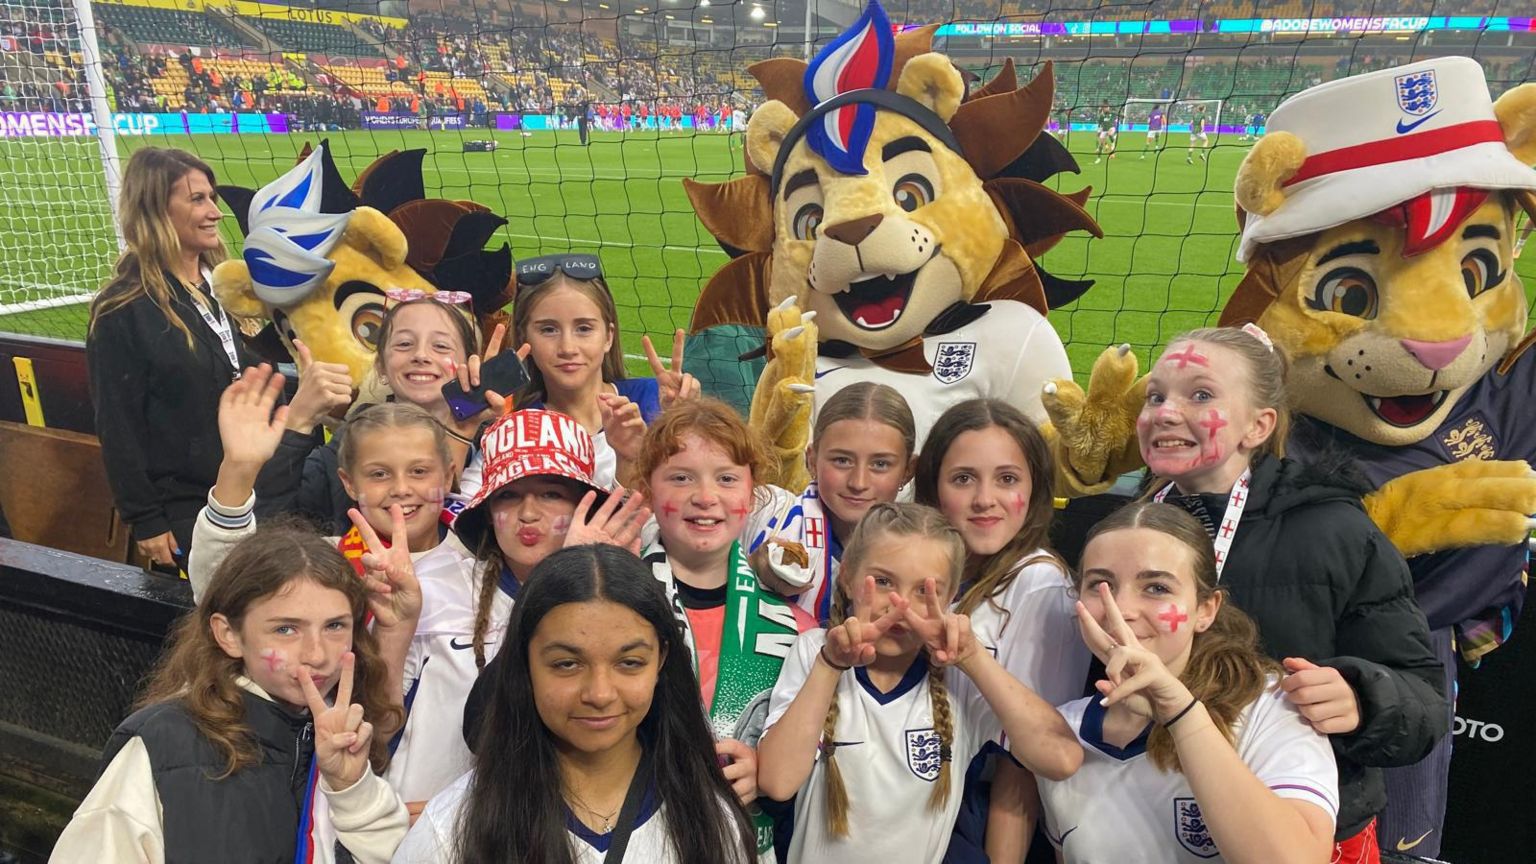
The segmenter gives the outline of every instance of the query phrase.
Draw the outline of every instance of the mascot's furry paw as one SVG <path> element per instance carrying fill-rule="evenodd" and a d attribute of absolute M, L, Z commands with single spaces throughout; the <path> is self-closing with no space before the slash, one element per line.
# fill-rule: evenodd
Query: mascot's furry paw
<path fill-rule="evenodd" d="M 1140 463 L 1135 424 L 1145 398 L 1145 378 L 1138 378 L 1139 363 L 1128 345 L 1107 348 L 1095 362 L 1086 392 L 1069 378 L 1047 383 L 1041 399 L 1052 424 L 1046 430 L 1057 464 L 1057 494 L 1079 496 L 1103 491 L 1123 472 L 1137 467 Z"/>
<path fill-rule="evenodd" d="M 1536 513 L 1536 472 L 1526 462 L 1468 460 L 1409 473 L 1389 481 L 1363 500 L 1369 516 L 1406 557 L 1454 548 L 1482 545 L 1510 545 L 1523 543 L 1529 535 L 1530 514 Z"/>
<path fill-rule="evenodd" d="M 750 409 L 749 424 L 763 431 L 773 448 L 779 476 L 759 479 L 799 493 L 811 480 L 805 462 L 805 451 L 809 440 L 811 416 L 814 401 L 814 382 L 818 335 L 813 312 L 802 313 L 791 297 L 770 311 L 766 324 L 770 340 L 770 358 L 759 379 Z"/>

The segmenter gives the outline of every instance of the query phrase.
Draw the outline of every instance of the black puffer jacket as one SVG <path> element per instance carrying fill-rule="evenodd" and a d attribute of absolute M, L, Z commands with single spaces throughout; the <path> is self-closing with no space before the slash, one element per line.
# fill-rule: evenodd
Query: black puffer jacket
<path fill-rule="evenodd" d="M 1221 578 L 1236 605 L 1257 620 L 1265 652 L 1278 661 L 1293 656 L 1338 669 L 1358 694 L 1362 721 L 1355 733 L 1332 737 L 1339 770 L 1341 808 L 1337 825 L 1340 840 L 1353 835 L 1384 808 L 1387 799 L 1379 768 L 1409 765 L 1421 760 L 1448 729 L 1449 718 L 1442 666 L 1431 649 L 1427 622 L 1415 600 L 1409 568 L 1400 554 L 1365 514 L 1360 498 L 1371 486 L 1346 458 L 1336 456 L 1310 464 L 1263 456 L 1254 463 L 1249 498 Z M 1218 525 L 1227 504 L 1227 495 L 1202 495 L 1204 505 Z"/>

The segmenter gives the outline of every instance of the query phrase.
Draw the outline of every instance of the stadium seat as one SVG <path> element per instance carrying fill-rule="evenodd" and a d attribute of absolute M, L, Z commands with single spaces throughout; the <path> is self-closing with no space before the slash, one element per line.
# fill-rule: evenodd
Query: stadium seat
<path fill-rule="evenodd" d="M 7 466 L 0 474 L 0 508 L 6 513 L 15 539 L 120 563 L 128 563 L 131 540 L 115 509 L 98 440 L 91 435 L 0 421 L 0 465 Z"/>

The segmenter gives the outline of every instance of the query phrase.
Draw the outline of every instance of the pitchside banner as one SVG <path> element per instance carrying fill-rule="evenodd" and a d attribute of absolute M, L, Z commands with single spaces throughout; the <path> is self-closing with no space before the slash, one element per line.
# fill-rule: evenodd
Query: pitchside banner
<path fill-rule="evenodd" d="M 376 130 L 399 129 L 412 130 L 422 128 L 422 117 L 414 113 L 399 113 L 363 112 L 362 116 L 363 128 Z M 462 130 L 466 128 L 466 117 L 462 115 L 449 115 L 437 116 L 426 116 L 426 128 L 430 130 Z"/>
<path fill-rule="evenodd" d="M 134 135 L 223 134 L 283 134 L 290 131 L 286 114 L 114 113 L 111 119 L 117 134 Z M 30 112 L 0 112 L 0 138 L 95 136 L 96 126 L 93 115 L 86 113 Z"/>

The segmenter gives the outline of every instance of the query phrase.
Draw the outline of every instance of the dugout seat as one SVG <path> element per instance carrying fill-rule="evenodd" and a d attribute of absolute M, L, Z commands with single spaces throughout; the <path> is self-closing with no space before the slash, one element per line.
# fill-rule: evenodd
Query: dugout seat
<path fill-rule="evenodd" d="M 70 552 L 121 563 L 128 562 L 132 538 L 115 511 L 98 440 L 92 435 L 0 421 L 0 502 L 15 539 Z"/>

